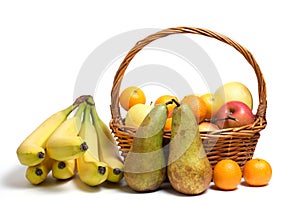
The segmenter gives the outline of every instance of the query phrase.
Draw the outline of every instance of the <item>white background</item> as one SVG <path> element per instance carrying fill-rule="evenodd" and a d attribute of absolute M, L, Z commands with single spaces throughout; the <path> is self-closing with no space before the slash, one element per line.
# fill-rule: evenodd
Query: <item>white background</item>
<path fill-rule="evenodd" d="M 299 12 L 295 1 L 220 1 L 160 1 L 153 0 L 149 2 L 135 1 L 79 1 L 75 0 L 61 1 L 12 1 L 0 1 L 0 76 L 1 98 L 1 132 L 0 193 L 2 197 L 29 197 L 33 199 L 43 198 L 48 199 L 55 197 L 72 199 L 92 198 L 115 199 L 166 198 L 241 199 L 259 199 L 274 197 L 297 196 L 299 178 L 298 167 L 298 146 L 299 102 L 298 87 L 300 83 L 296 69 L 299 65 L 299 30 L 298 26 Z M 91 52 L 103 42 L 120 33 L 140 28 L 167 28 L 177 26 L 192 26 L 210 29 L 228 36 L 249 49 L 253 54 L 260 66 L 267 84 L 268 103 L 267 116 L 268 125 L 262 132 L 254 156 L 263 158 L 269 161 L 273 168 L 273 178 L 267 187 L 255 188 L 240 185 L 237 190 L 229 192 L 218 191 L 211 187 L 202 196 L 186 197 L 175 192 L 167 185 L 157 192 L 142 194 L 133 193 L 124 183 L 118 185 L 104 184 L 99 187 L 91 188 L 84 185 L 76 178 L 67 182 L 57 182 L 50 180 L 38 187 L 30 185 L 24 177 L 25 167 L 19 164 L 15 151 L 24 138 L 41 122 L 51 114 L 73 102 L 74 85 L 82 64 Z M 203 47 L 209 54 L 219 69 L 222 77 L 226 81 L 243 80 L 255 94 L 257 83 L 248 65 L 230 50 L 215 47 L 213 42 Z M 110 102 L 109 94 L 114 71 L 107 75 L 106 89 L 99 84 L 96 93 L 96 101 L 101 117 L 108 123 L 110 116 L 109 108 Z"/>

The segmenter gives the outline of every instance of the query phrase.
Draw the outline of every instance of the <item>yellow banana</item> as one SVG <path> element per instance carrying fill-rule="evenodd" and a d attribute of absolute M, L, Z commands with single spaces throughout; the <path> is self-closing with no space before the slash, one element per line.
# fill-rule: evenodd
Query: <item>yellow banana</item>
<path fill-rule="evenodd" d="M 88 105 L 85 110 L 84 118 L 79 135 L 81 137 L 86 141 L 89 148 L 84 154 L 84 155 L 76 159 L 78 173 L 80 180 L 88 185 L 93 186 L 94 186 L 98 185 L 102 183 L 107 179 L 108 173 L 107 164 L 103 162 L 100 162 L 98 158 L 98 147 L 97 134 L 95 128 L 91 122 L 90 115 L 90 106 Z"/>
<path fill-rule="evenodd" d="M 75 104 L 74 104 L 52 115 L 48 118 L 31 133 L 19 146 L 17 150 L 17 155 L 19 160 L 21 164 L 28 166 L 34 166 L 42 162 L 45 157 L 45 149 L 46 143 L 48 139 L 59 126 L 66 120 L 68 115 L 79 105 Z"/>
<path fill-rule="evenodd" d="M 47 153 L 52 159 L 60 161 L 70 160 L 75 159 L 83 155 L 88 148 L 87 144 L 86 144 L 78 134 L 80 130 L 81 126 L 81 122 L 82 114 L 87 103 L 83 102 L 79 106 L 74 116 L 68 119 L 59 126 L 47 141 L 46 148 Z"/>
<path fill-rule="evenodd" d="M 106 124 L 101 120 L 97 113 L 95 106 L 91 106 L 91 110 L 93 122 L 94 125 L 97 133 L 99 145 L 98 144 L 99 152 L 99 160 L 108 164 L 108 176 L 107 180 L 111 182 L 118 182 L 123 178 L 124 174 L 123 175 L 124 167 L 123 161 L 121 158 L 117 144 L 110 131 Z"/>
<path fill-rule="evenodd" d="M 47 176 L 51 170 L 52 165 L 53 161 L 52 159 L 47 156 L 46 156 L 44 160 L 39 164 L 35 166 L 28 166 L 26 172 L 25 176 L 30 183 L 36 185 L 40 184 L 41 183 L 46 180 Z"/>
<path fill-rule="evenodd" d="M 76 161 L 75 159 L 71 159 L 73 160 L 61 161 L 54 160 L 52 166 L 52 176 L 57 179 L 63 180 L 72 178 L 75 174 L 76 170 Z"/>

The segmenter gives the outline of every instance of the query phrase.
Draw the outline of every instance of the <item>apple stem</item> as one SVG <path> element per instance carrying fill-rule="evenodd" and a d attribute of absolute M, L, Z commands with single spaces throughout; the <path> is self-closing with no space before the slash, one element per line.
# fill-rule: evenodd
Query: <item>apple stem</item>
<path fill-rule="evenodd" d="M 203 121 L 214 123 L 217 121 L 226 120 L 231 120 L 238 121 L 238 119 L 234 117 L 229 114 L 228 114 L 226 118 L 218 118 L 210 119 L 206 119 Z"/>
<path fill-rule="evenodd" d="M 227 119 L 232 119 L 230 120 L 238 121 L 238 119 L 234 117 L 229 114 L 227 115 Z"/>

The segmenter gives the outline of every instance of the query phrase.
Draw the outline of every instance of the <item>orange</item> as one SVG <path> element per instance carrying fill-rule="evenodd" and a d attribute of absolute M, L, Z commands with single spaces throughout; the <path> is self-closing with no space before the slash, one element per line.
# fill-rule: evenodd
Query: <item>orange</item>
<path fill-rule="evenodd" d="M 199 96 L 195 95 L 191 94 L 193 95 L 188 95 L 184 97 L 181 101 L 181 103 L 185 103 L 189 105 L 193 112 L 195 116 L 196 120 L 198 124 L 204 120 L 206 116 L 207 112 L 207 108 L 205 103 Z"/>
<path fill-rule="evenodd" d="M 211 93 L 208 93 L 204 94 L 198 97 L 200 97 L 204 102 L 207 108 L 207 113 L 205 117 L 205 119 L 211 119 L 211 118 L 214 114 L 215 112 L 216 114 L 217 108 L 218 108 L 222 105 L 220 105 L 220 99 L 219 101 L 218 97 Z"/>
<path fill-rule="evenodd" d="M 272 169 L 270 164 L 266 161 L 262 159 L 256 158 L 246 162 L 243 171 L 244 179 L 246 182 L 248 184 L 252 186 L 263 186 L 268 184 L 271 178 L 272 174 Z"/>
<path fill-rule="evenodd" d="M 145 94 L 144 93 L 142 89 L 135 86 L 131 86 L 126 88 L 121 92 L 119 99 L 121 105 L 123 109 L 124 109 L 127 111 L 133 106 L 137 104 L 145 104 L 146 100 Z"/>
<path fill-rule="evenodd" d="M 167 118 L 164 129 L 165 132 L 170 132 L 171 131 L 172 123 L 172 118 L 170 117 L 168 118 Z"/>
<path fill-rule="evenodd" d="M 220 161 L 215 165 L 215 166 L 213 174 L 213 181 L 214 183 L 219 189 L 224 190 L 235 190 L 241 181 L 242 177 L 242 172 L 237 162 L 234 161 L 230 159 L 225 159 Z"/>
<path fill-rule="evenodd" d="M 163 95 L 158 98 L 156 100 L 154 104 L 154 105 L 167 103 L 168 102 L 172 101 L 172 99 L 176 100 L 178 103 L 178 98 L 176 96 L 172 95 Z M 172 103 L 167 105 L 168 113 L 168 117 L 171 117 L 173 109 L 177 106 L 176 105 L 175 103 Z"/>

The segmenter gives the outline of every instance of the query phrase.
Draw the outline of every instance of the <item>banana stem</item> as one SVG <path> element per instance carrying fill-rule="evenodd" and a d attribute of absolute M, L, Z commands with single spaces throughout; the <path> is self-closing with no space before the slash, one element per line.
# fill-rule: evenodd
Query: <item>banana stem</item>
<path fill-rule="evenodd" d="M 83 96 L 79 96 L 74 102 L 73 105 L 78 105 L 82 104 L 82 103 L 87 101 L 87 99 L 88 99 L 92 96 L 90 95 L 81 95 Z"/>
<path fill-rule="evenodd" d="M 90 96 L 86 99 L 86 103 L 91 106 L 95 106 L 95 103 L 92 96 Z"/>
<path fill-rule="evenodd" d="M 83 122 L 83 124 L 88 123 L 89 123 L 90 119 L 90 115 L 91 111 L 90 105 L 87 105 L 85 108 Z"/>
<path fill-rule="evenodd" d="M 86 106 L 86 103 L 84 102 L 80 104 L 74 116 L 80 118 L 81 120 L 81 118 Z"/>

